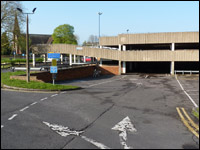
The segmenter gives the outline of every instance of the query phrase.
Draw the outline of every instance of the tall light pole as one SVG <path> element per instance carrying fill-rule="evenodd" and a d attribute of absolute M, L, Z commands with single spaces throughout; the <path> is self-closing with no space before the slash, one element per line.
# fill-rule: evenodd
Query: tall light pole
<path fill-rule="evenodd" d="M 21 10 L 23 9 L 18 8 L 16 9 L 22 13 L 27 15 L 26 20 L 27 27 L 26 34 L 26 81 L 29 82 L 30 82 L 30 71 L 29 56 L 29 33 L 28 30 L 29 32 L 28 27 L 28 14 L 34 14 L 34 13 L 36 9 L 35 7 L 32 11 L 32 13 L 25 13 Z"/>
<path fill-rule="evenodd" d="M 99 41 L 100 39 L 100 15 L 102 15 L 102 13 L 101 12 L 97 13 L 99 14 Z"/>
<path fill-rule="evenodd" d="M 127 35 L 129 31 L 129 30 L 128 28 L 127 31 Z"/>

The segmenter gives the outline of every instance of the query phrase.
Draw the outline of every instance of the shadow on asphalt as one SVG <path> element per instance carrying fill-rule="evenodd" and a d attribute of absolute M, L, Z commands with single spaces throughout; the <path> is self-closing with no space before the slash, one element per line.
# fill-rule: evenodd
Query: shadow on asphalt
<path fill-rule="evenodd" d="M 79 78 L 79 79 L 70 80 L 60 81 L 56 81 L 56 84 L 62 84 L 71 83 L 83 81 L 100 81 L 106 79 L 112 78 L 116 75 L 103 75 L 99 77 L 94 78 L 96 77 Z"/>

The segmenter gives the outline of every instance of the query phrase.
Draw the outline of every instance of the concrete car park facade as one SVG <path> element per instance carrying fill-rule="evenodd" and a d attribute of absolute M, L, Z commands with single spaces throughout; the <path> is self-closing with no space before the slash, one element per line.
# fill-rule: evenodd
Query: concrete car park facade
<path fill-rule="evenodd" d="M 61 61 L 63 61 L 63 54 L 69 54 L 69 62 L 72 66 L 72 55 L 74 55 L 74 63 L 80 62 L 80 56 L 86 57 L 86 56 L 98 58 L 102 67 L 109 61 L 110 66 L 118 66 L 118 74 L 126 73 L 131 72 L 140 72 L 140 68 L 147 68 L 142 71 L 154 70 L 157 74 L 156 70 L 159 68 L 162 72 L 169 73 L 173 75 L 175 70 L 199 70 L 199 32 L 168 32 L 164 33 L 153 33 L 131 34 L 119 34 L 118 36 L 108 37 L 100 37 L 99 43 L 100 47 L 94 47 L 80 46 L 65 44 L 37 44 L 32 47 L 33 57 L 37 54 L 44 54 L 45 58 L 47 57 L 47 53 L 50 52 L 61 53 Z"/>

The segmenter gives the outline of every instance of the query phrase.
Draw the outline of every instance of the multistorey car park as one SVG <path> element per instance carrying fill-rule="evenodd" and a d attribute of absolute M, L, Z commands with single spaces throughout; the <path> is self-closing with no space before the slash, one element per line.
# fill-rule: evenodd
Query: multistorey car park
<path fill-rule="evenodd" d="M 116 74 L 121 74 L 138 72 L 163 73 L 169 73 L 173 75 L 176 70 L 182 70 L 199 71 L 199 32 L 167 32 L 165 33 L 149 33 L 127 34 L 119 34 L 118 36 L 106 37 L 100 37 L 98 47 L 81 46 L 65 44 L 39 44 L 32 46 L 33 59 L 35 56 L 35 54 L 43 54 L 46 61 L 47 57 L 47 53 L 52 52 L 61 54 L 61 63 L 63 60 L 63 54 L 69 54 L 69 64 L 72 65 L 72 59 L 76 63 L 80 63 L 81 60 L 80 57 L 86 58 L 86 56 L 96 58 L 99 62 L 99 66 L 103 67 L 108 64 L 110 70 L 115 69 Z M 85 61 L 85 59 L 82 60 Z M 35 64 L 35 62 L 32 63 Z"/>

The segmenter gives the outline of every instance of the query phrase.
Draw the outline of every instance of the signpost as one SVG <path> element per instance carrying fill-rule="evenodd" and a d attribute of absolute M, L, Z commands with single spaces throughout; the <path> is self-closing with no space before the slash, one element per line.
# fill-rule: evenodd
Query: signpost
<path fill-rule="evenodd" d="M 54 85 L 56 77 L 58 71 L 56 70 L 58 70 L 57 67 L 57 60 L 55 60 L 60 58 L 60 53 L 48 53 L 48 58 L 52 58 L 52 66 L 50 66 L 50 73 L 52 73 L 53 85 Z"/>

